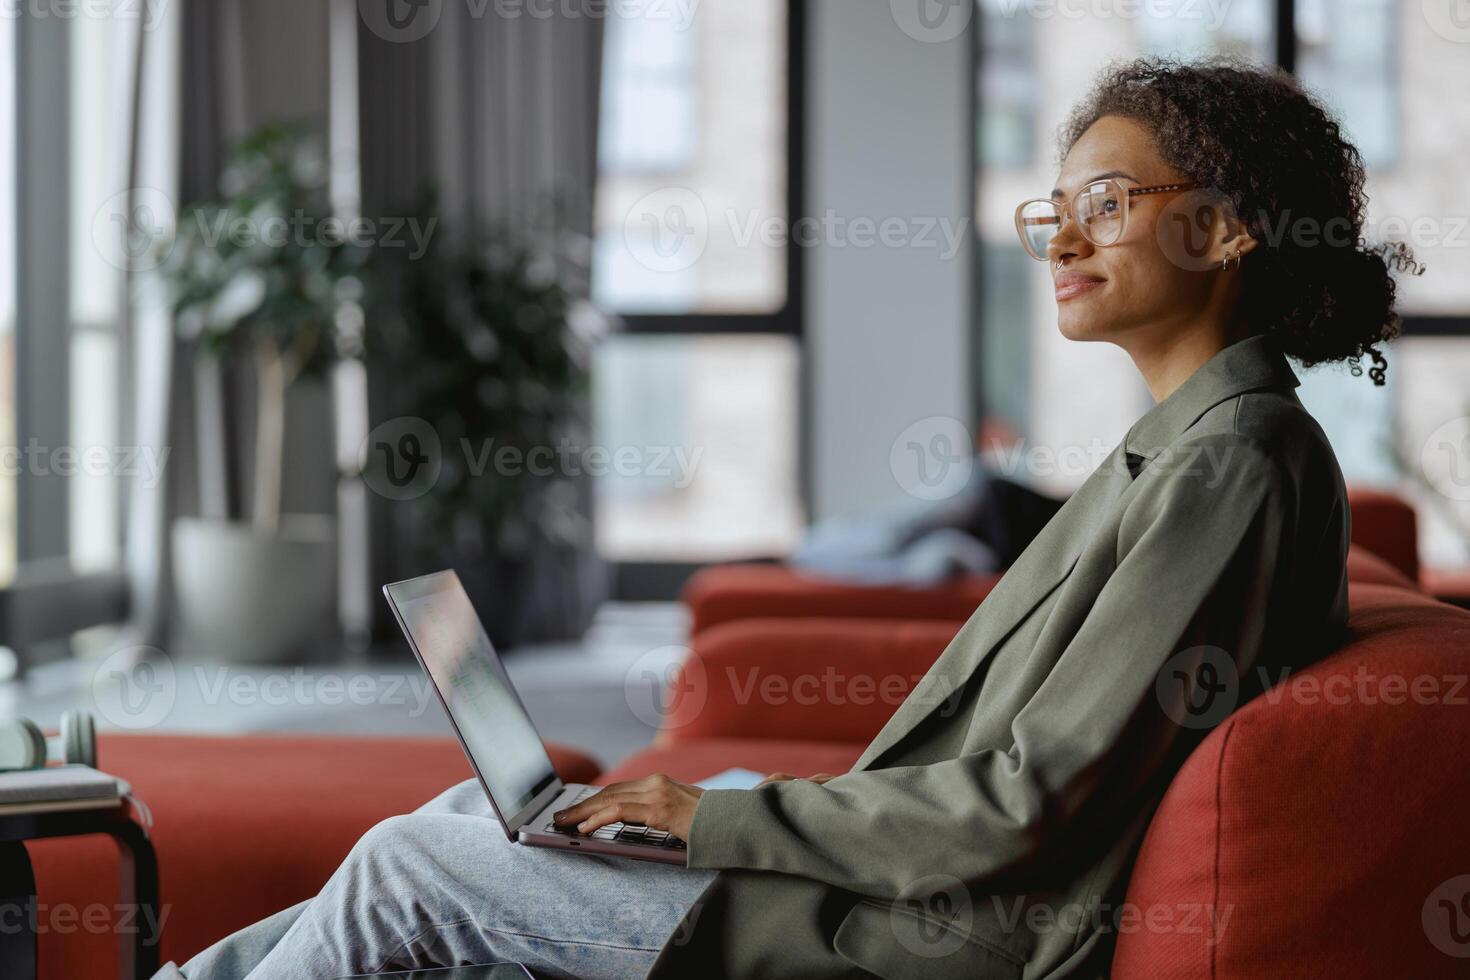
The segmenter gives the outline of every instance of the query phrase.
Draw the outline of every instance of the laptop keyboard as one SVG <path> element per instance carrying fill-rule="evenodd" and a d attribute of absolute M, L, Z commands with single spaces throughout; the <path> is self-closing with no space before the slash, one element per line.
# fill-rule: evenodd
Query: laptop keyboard
<path fill-rule="evenodd" d="M 548 832 L 603 841 L 625 843 L 680 850 L 686 849 L 686 842 L 667 831 L 651 829 L 646 826 L 619 822 L 608 824 L 589 835 L 578 832 L 574 825 L 563 827 L 551 822 L 544 828 Z M 599 791 L 598 787 L 586 787 L 568 806 L 576 805 Z"/>

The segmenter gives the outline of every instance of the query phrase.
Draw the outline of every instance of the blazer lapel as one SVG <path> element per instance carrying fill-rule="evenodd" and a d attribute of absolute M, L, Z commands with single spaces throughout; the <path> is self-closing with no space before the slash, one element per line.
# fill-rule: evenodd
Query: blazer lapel
<path fill-rule="evenodd" d="M 1069 575 L 1086 545 L 1131 480 L 1121 443 L 1074 493 L 1005 574 L 972 615 L 909 697 L 905 700 L 855 764 L 853 771 L 870 768 L 881 756 L 896 746 L 952 694 L 957 691 L 1042 600 Z"/>
<path fill-rule="evenodd" d="M 1273 340 L 1257 334 L 1221 350 L 1133 425 L 1126 437 L 1063 506 L 990 593 L 855 764 L 854 770 L 869 768 L 906 737 L 950 695 L 957 691 L 1044 598 L 1066 579 L 1085 548 L 1136 474 L 1213 406 L 1241 392 L 1270 387 L 1289 389 L 1300 384 Z"/>

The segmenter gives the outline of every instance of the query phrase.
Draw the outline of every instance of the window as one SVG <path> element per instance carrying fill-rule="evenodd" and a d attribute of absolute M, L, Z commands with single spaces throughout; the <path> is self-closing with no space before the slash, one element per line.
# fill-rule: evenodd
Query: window
<path fill-rule="evenodd" d="M 1470 143 L 1470 109 L 1463 100 L 1444 96 L 1470 87 L 1470 60 L 1453 21 L 1439 21 L 1417 6 L 1383 0 L 1297 0 L 1299 73 L 1337 112 L 1368 163 L 1369 241 L 1406 241 L 1426 270 L 1422 275 L 1398 277 L 1399 302 L 1406 334 L 1388 348 L 1388 385 L 1382 388 L 1332 367 L 1302 373 L 1301 398 L 1326 429 L 1348 482 L 1387 487 L 1411 497 L 1418 511 L 1421 559 L 1427 566 L 1470 566 L 1470 493 L 1465 490 L 1470 454 L 1464 434 L 1470 431 L 1470 187 L 1465 180 L 1464 147 Z"/>
<path fill-rule="evenodd" d="M 86 573 L 118 567 L 121 556 L 121 505 L 118 480 L 114 466 L 85 464 L 113 457 L 122 436 L 118 423 L 121 394 L 119 324 L 124 272 L 97 242 L 94 227 L 99 214 L 108 214 L 108 199 L 126 185 L 127 133 L 117 124 L 127 116 L 118 112 L 116 93 L 130 90 L 119 70 L 125 66 L 118 43 L 125 38 L 106 18 L 80 17 L 73 21 L 70 43 L 70 274 L 68 284 L 71 333 L 70 354 L 70 442 L 84 463 L 69 480 L 69 519 L 68 552 L 73 569 Z"/>
<path fill-rule="evenodd" d="M 711 0 L 693 7 L 685 19 L 670 5 L 646 1 L 606 23 L 592 297 L 605 310 L 627 314 L 776 313 L 786 306 L 787 139 L 786 0 Z"/>
<path fill-rule="evenodd" d="M 710 561 L 786 554 L 796 545 L 804 521 L 797 464 L 799 436 L 799 248 L 794 245 L 790 216 L 799 214 L 795 134 L 799 132 L 799 11 L 785 0 L 705 0 L 681 20 L 666 3 L 631 5 L 609 18 L 605 28 L 592 284 L 594 304 L 614 316 L 619 330 L 601 339 L 592 362 L 595 443 L 611 461 L 596 477 L 596 539 L 601 555 L 628 568 L 649 564 L 687 567 Z"/>
<path fill-rule="evenodd" d="M 1392 167 L 1399 143 L 1398 123 L 1399 83 L 1397 64 L 1400 7 L 1394 0 L 1297 0 L 1295 13 L 1297 41 L 1296 75 L 1314 92 L 1332 104 L 1340 114 L 1348 134 L 1371 167 Z"/>
<path fill-rule="evenodd" d="M 608 27 L 604 48 L 604 73 L 611 88 L 603 102 L 599 136 L 600 169 L 606 178 L 612 175 L 660 174 L 676 175 L 688 172 L 694 166 L 699 122 L 698 104 L 697 50 L 695 33 L 670 19 L 647 17 L 616 18 Z"/>
<path fill-rule="evenodd" d="M 1036 150 L 1035 122 L 1038 88 L 1034 83 L 1037 73 L 1034 18 L 1006 15 L 1007 0 L 978 0 L 985 16 L 980 33 L 979 91 L 985 96 L 978 101 L 979 122 L 977 127 L 979 156 L 985 167 L 1013 167 L 1031 164 Z"/>
<path fill-rule="evenodd" d="M 1143 5 L 1136 23 L 1140 53 L 1185 58 L 1225 55 L 1270 62 L 1272 54 L 1272 29 L 1274 12 L 1269 0 L 1255 0 L 1212 6 L 1192 0 L 1166 0 Z"/>
<path fill-rule="evenodd" d="M 598 349 L 594 372 L 595 445 L 608 448 L 611 464 L 600 486 L 597 527 L 599 552 L 626 561 L 667 562 L 729 560 L 787 553 L 803 528 L 796 474 L 797 352 L 794 338 L 772 334 L 705 335 L 634 335 L 613 338 Z"/>
<path fill-rule="evenodd" d="M 1029 391 L 1030 345 L 1028 341 L 1033 322 L 1032 297 L 1028 290 L 1011 288 L 1015 283 L 1024 282 L 1032 271 L 1027 267 L 1031 261 L 1022 251 L 997 242 L 987 242 L 976 252 L 980 257 L 980 321 L 990 327 L 979 335 L 978 377 L 975 389 L 981 396 L 979 417 L 989 423 L 992 433 L 1018 434 L 1028 431 L 1030 414 Z"/>

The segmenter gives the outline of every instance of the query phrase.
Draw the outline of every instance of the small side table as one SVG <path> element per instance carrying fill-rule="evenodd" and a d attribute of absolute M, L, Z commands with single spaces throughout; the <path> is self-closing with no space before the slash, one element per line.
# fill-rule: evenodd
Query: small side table
<path fill-rule="evenodd" d="M 0 909 L 6 910 L 0 933 L 0 975 L 18 980 L 33 980 L 37 975 L 37 940 L 31 911 L 37 898 L 33 871 L 25 841 L 47 838 L 103 834 L 113 837 L 120 851 L 119 905 L 134 910 L 133 928 L 119 932 L 122 980 L 146 980 L 158 970 L 159 938 L 147 924 L 159 922 L 159 885 L 156 855 L 145 830 L 132 819 L 128 803 L 96 809 L 35 809 L 24 812 L 0 814 Z"/>

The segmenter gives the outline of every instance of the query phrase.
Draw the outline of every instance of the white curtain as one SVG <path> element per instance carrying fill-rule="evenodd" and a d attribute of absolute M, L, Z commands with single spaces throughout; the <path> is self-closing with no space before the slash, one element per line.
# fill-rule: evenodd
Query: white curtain
<path fill-rule="evenodd" d="M 168 220 L 153 211 L 179 199 L 178 111 L 182 4 L 162 6 L 154 17 L 119 21 L 133 53 L 129 66 L 132 84 L 118 92 L 120 114 L 131 134 L 127 165 L 128 215 L 147 215 L 150 220 Z M 170 466 L 178 462 L 172 451 L 174 344 L 171 318 L 158 291 L 146 288 L 146 276 L 135 271 L 124 280 L 124 316 L 125 364 L 131 402 L 124 414 L 133 444 L 155 452 L 169 452 Z M 129 583 L 133 642 L 155 646 L 163 643 L 167 608 L 167 536 L 171 475 L 166 467 L 164 479 L 130 487 L 126 504 L 124 564 Z"/>

